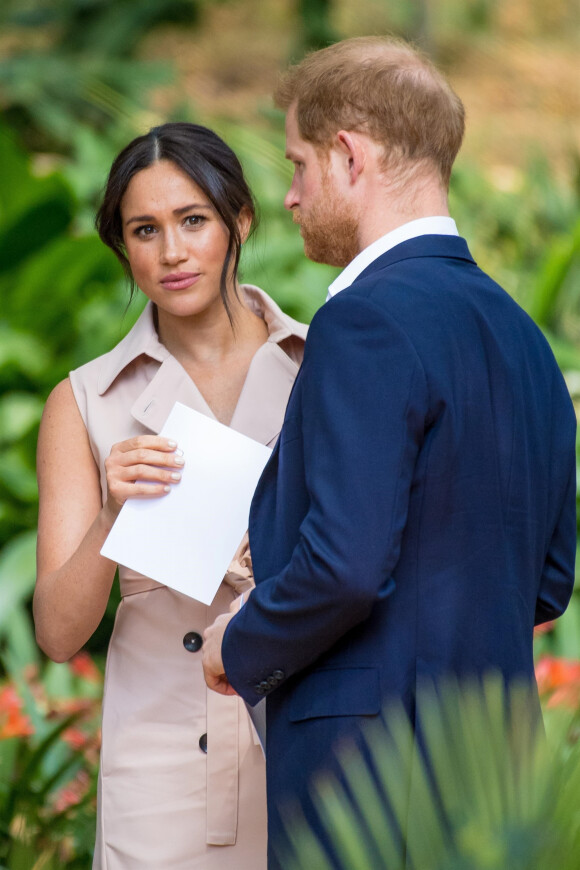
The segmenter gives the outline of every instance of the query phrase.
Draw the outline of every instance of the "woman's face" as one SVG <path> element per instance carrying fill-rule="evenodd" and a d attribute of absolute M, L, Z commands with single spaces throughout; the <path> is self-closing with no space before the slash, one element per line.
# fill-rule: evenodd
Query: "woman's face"
<path fill-rule="evenodd" d="M 206 196 L 187 174 L 170 161 L 162 160 L 135 174 L 129 183 L 121 202 L 121 215 L 125 248 L 135 282 L 148 298 L 158 306 L 159 310 L 175 316 L 193 316 L 224 310 L 220 294 L 220 279 L 230 237 L 223 222 Z"/>

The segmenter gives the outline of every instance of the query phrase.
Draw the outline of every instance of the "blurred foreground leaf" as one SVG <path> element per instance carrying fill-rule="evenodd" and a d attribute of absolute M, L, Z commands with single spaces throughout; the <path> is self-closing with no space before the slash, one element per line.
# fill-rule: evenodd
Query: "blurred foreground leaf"
<path fill-rule="evenodd" d="M 283 857 L 283 866 L 289 870 L 331 870 L 367 870 L 371 868 L 394 870 L 538 870 L 544 868 L 575 870 L 580 866 L 580 747 L 570 739 L 572 714 L 559 711 L 556 745 L 551 744 L 533 721 L 534 698 L 526 686 L 513 686 L 507 693 L 500 677 L 489 677 L 480 685 L 460 685 L 450 680 L 437 690 L 424 686 L 417 700 L 425 751 L 421 751 L 404 709 L 392 704 L 384 710 L 384 722 L 372 721 L 364 731 L 364 750 L 353 742 L 341 745 L 336 752 L 343 775 L 321 774 L 313 781 L 312 792 L 318 814 L 338 857 L 331 859 L 304 819 L 293 808 L 288 811 L 288 830 L 293 852 Z M 364 757 L 372 759 L 373 773 Z"/>

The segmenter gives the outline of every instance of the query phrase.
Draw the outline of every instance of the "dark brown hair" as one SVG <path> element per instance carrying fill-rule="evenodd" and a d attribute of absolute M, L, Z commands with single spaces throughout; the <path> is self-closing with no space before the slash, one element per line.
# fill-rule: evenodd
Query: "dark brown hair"
<path fill-rule="evenodd" d="M 161 160 L 170 161 L 189 176 L 208 198 L 229 232 L 229 242 L 220 280 L 220 292 L 228 317 L 232 320 L 228 296 L 227 279 L 232 266 L 234 279 L 237 275 L 242 242 L 238 225 L 238 219 L 242 210 L 247 209 L 252 217 L 252 230 L 256 223 L 256 207 L 239 160 L 226 143 L 210 129 L 199 125 L 183 122 L 176 122 L 154 127 L 146 134 L 135 139 L 124 148 L 112 164 L 101 205 L 96 216 L 96 227 L 102 241 L 113 250 L 130 279 L 132 293 L 135 287 L 124 245 L 120 208 L 122 200 L 130 181 L 136 173 Z"/>
<path fill-rule="evenodd" d="M 402 162 L 428 161 L 436 167 L 444 184 L 448 185 L 452 166 L 461 144 L 464 131 L 464 106 L 444 77 L 427 57 L 405 42 L 389 37 L 357 37 L 340 42 L 311 54 L 283 74 L 275 93 L 275 102 L 284 110 L 296 103 L 298 127 L 302 138 L 325 150 L 329 148 L 336 133 L 341 129 L 365 132 L 375 141 L 385 146 L 385 167 L 398 167 Z"/>

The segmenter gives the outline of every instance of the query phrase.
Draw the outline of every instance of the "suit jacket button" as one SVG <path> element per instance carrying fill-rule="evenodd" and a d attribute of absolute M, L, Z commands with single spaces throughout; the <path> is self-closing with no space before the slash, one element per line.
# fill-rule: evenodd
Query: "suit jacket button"
<path fill-rule="evenodd" d="M 253 687 L 255 692 L 260 695 L 264 695 L 266 693 L 266 689 L 263 688 L 261 683 L 257 684 Z"/>
<path fill-rule="evenodd" d="M 272 676 L 279 682 L 284 679 L 285 675 L 285 674 L 282 670 L 276 669 L 278 670 L 274 670 Z"/>
<path fill-rule="evenodd" d="M 203 733 L 199 739 L 199 746 L 202 751 L 203 752 L 207 754 L 207 733 Z"/>
<path fill-rule="evenodd" d="M 190 652 L 197 652 L 201 647 L 203 642 L 202 637 L 199 633 L 192 631 L 185 634 L 183 638 L 183 644 L 186 650 Z"/>
<path fill-rule="evenodd" d="M 259 683 L 260 688 L 263 689 L 264 693 L 270 690 L 271 686 L 268 680 L 264 680 Z"/>

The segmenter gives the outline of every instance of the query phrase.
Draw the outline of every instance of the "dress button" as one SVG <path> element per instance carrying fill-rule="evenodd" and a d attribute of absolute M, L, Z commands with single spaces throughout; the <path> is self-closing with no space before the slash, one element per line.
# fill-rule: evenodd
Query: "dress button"
<path fill-rule="evenodd" d="M 203 642 L 201 635 L 196 632 L 192 631 L 185 634 L 183 638 L 183 644 L 186 650 L 190 652 L 194 652 L 198 651 L 201 647 Z"/>
<path fill-rule="evenodd" d="M 278 669 L 273 671 L 272 675 L 278 682 L 284 679 L 285 675 L 285 673 L 281 670 Z"/>
<path fill-rule="evenodd" d="M 207 733 L 204 733 L 199 739 L 199 746 L 202 751 L 207 754 Z"/>

